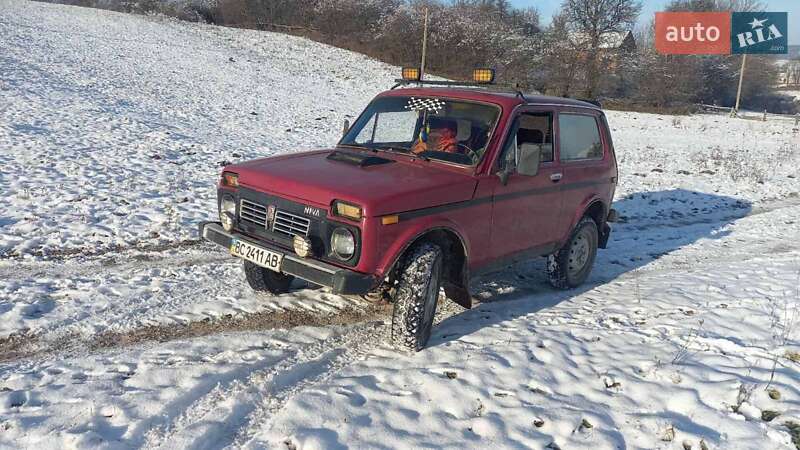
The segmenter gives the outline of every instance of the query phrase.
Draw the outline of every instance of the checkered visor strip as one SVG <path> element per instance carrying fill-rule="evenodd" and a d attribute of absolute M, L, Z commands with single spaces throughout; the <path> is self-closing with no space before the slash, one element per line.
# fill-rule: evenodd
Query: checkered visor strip
<path fill-rule="evenodd" d="M 445 102 L 442 100 L 434 98 L 421 98 L 411 97 L 407 103 L 405 107 L 406 110 L 421 111 L 426 111 L 438 114 L 439 112 L 443 110 L 445 106 Z"/>

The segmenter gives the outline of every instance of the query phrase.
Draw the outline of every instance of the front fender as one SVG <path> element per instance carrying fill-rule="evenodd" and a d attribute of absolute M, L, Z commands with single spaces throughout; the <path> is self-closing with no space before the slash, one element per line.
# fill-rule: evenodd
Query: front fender
<path fill-rule="evenodd" d="M 464 250 L 465 256 L 468 260 L 470 252 L 470 245 L 465 234 L 455 222 L 443 217 L 422 217 L 391 225 L 382 226 L 379 235 L 382 251 L 377 270 L 378 274 L 383 277 L 390 273 L 406 250 L 424 235 L 436 230 L 443 230 L 451 232 L 457 236 Z"/>

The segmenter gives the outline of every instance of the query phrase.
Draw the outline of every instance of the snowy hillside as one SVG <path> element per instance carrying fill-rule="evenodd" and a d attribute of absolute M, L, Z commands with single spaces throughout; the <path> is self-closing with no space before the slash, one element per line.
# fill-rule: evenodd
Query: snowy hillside
<path fill-rule="evenodd" d="M 255 296 L 244 283 L 239 264 L 217 248 L 196 243 L 196 222 L 214 217 L 215 185 L 221 163 L 301 150 L 335 143 L 343 120 L 358 113 L 374 94 L 389 87 L 399 70 L 360 55 L 289 36 L 14 0 L 0 0 L 0 233 L 0 448 L 399 448 L 800 449 L 800 311 L 800 129 L 791 121 L 732 120 L 716 115 L 677 117 L 609 111 L 622 176 L 615 205 L 622 215 L 586 286 L 576 291 L 556 292 L 547 287 L 541 261 L 532 261 L 474 282 L 473 292 L 480 305 L 468 312 L 447 303 L 428 349 L 413 356 L 400 355 L 383 345 L 389 313 L 385 306 L 336 296 L 297 282 L 292 293 L 276 297 Z"/>
<path fill-rule="evenodd" d="M 61 253 L 77 249 L 98 250 L 118 246 L 172 242 L 196 238 L 195 223 L 209 215 L 215 198 L 214 186 L 221 163 L 332 144 L 339 138 L 343 120 L 358 113 L 365 103 L 397 76 L 396 69 L 353 53 L 284 35 L 195 25 L 156 18 L 133 17 L 107 12 L 2 0 L 1 46 L 3 107 L 0 111 L 0 142 L 4 175 L 0 187 L 10 201 L 0 205 L 0 253 L 13 255 Z"/>

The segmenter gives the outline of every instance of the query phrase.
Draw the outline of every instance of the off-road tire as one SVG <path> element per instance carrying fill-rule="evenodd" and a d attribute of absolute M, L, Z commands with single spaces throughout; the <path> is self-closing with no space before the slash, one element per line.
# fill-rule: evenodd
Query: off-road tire
<path fill-rule="evenodd" d="M 548 256 L 546 267 L 550 284 L 557 289 L 567 289 L 574 288 L 582 284 L 589 277 L 597 252 L 599 238 L 597 224 L 591 217 L 583 217 L 578 223 L 571 234 L 566 244 L 557 252 Z M 578 254 L 582 249 L 589 252 L 584 257 Z M 575 264 L 582 261 L 579 271 Z"/>
<path fill-rule="evenodd" d="M 391 339 L 393 345 L 402 350 L 414 352 L 421 350 L 427 343 L 430 337 L 441 285 L 443 258 L 443 252 L 439 246 L 429 243 L 422 243 L 412 248 L 403 259 L 402 265 L 398 272 L 396 288 L 393 297 L 394 306 L 392 318 Z"/>
<path fill-rule="evenodd" d="M 243 267 L 246 277 L 248 283 L 253 290 L 257 292 L 267 292 L 275 295 L 285 293 L 289 291 L 289 287 L 294 277 L 290 275 L 279 273 L 257 265 L 248 261 L 244 261 Z"/>

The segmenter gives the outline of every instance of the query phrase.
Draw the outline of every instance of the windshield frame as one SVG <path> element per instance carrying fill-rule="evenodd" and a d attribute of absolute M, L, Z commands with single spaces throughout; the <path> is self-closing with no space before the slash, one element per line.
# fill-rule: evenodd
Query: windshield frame
<path fill-rule="evenodd" d="M 484 161 L 486 157 L 490 152 L 490 148 L 503 116 L 503 107 L 501 104 L 485 101 L 431 94 L 407 94 L 405 95 L 379 95 L 369 102 L 359 115 L 353 122 L 353 124 L 342 136 L 335 146 L 340 147 L 345 147 L 363 149 L 369 151 L 378 151 L 393 155 L 398 154 L 413 158 L 447 165 L 463 169 L 471 169 L 476 170 Z M 479 160 L 472 164 L 462 164 L 427 156 L 421 157 L 413 153 L 409 150 L 407 153 L 394 151 L 352 143 L 343 143 L 344 140 L 356 124 L 363 119 L 369 108 L 376 101 L 387 98 L 396 98 L 399 97 L 432 98 L 455 102 L 466 103 L 491 107 L 497 110 L 497 115 L 486 141 L 486 147 Z M 370 120 L 366 119 L 365 125 Z M 389 91 L 401 93 L 401 91 Z"/>

